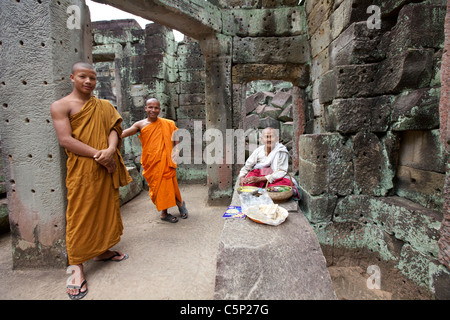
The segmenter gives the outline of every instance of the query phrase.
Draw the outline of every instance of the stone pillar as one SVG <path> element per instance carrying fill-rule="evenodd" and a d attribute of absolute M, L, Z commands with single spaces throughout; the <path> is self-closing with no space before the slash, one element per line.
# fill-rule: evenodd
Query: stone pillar
<path fill-rule="evenodd" d="M 224 147 L 220 150 L 215 149 L 212 154 L 217 161 L 210 163 L 207 158 L 203 158 L 207 165 L 208 200 L 209 205 L 226 205 L 230 203 L 233 189 L 232 178 L 232 164 L 226 162 L 226 148 L 225 141 L 227 128 L 232 129 L 232 97 L 231 66 L 232 38 L 219 34 L 209 37 L 200 40 L 200 46 L 205 57 L 205 70 L 206 70 L 205 93 L 206 129 L 216 128 L 222 133 L 222 137 L 215 136 L 213 139 L 219 139 L 215 145 Z M 207 143 L 207 147 L 204 153 L 208 152 L 208 144 L 216 142 L 215 140 Z M 222 160 L 216 155 L 222 151 Z"/>
<path fill-rule="evenodd" d="M 446 168 L 446 178 L 444 184 L 444 190 L 443 194 L 444 198 L 443 211 L 443 216 L 442 225 L 440 230 L 441 236 L 439 243 L 440 251 L 438 260 L 448 268 L 450 268 L 450 123 L 449 110 L 450 68 L 450 3 L 447 1 L 447 12 L 445 20 L 445 36 L 444 49 L 442 57 L 440 78 L 441 76 L 441 95 L 439 111 L 440 119 L 440 137 L 447 163 Z"/>
<path fill-rule="evenodd" d="M 70 78 L 71 66 L 75 61 L 91 61 L 90 16 L 84 1 L 78 0 L 38 1 L 25 0 L 25 1 L 2 1 L 0 15 L 0 27 L 2 34 L 0 41 L 0 79 L 2 155 L 7 185 L 7 192 L 12 244 L 13 268 L 64 268 L 67 264 L 67 257 L 65 245 L 65 221 L 66 199 L 65 177 L 66 171 L 64 150 L 60 148 L 50 115 L 50 106 L 52 102 L 68 94 L 72 89 Z"/>

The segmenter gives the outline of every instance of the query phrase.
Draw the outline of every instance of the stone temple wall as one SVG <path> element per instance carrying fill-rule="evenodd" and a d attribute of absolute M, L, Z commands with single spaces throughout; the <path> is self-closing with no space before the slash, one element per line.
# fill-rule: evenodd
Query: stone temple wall
<path fill-rule="evenodd" d="M 101 98 L 111 100 L 124 118 L 123 128 L 127 128 L 137 121 L 147 117 L 144 108 L 146 99 L 154 97 L 160 101 L 162 109 L 161 116 L 174 120 L 179 128 L 188 129 L 193 138 L 195 122 L 201 123 L 203 131 L 205 118 L 204 65 L 204 59 L 197 42 L 187 37 L 180 43 L 176 43 L 171 29 L 155 23 L 147 24 L 143 30 L 135 20 L 115 20 L 93 22 L 93 59 L 98 75 L 98 85 L 95 93 Z M 180 164 L 177 171 L 178 179 L 191 182 L 206 182 L 205 164 L 196 164 L 192 162 L 187 164 Z M 141 147 L 139 139 L 137 135 L 124 140 L 123 154 L 127 165 L 135 166 L 140 170 L 140 161 Z"/>
<path fill-rule="evenodd" d="M 58 147 L 49 116 L 49 104 L 70 91 L 67 71 L 72 62 L 81 59 L 92 60 L 98 65 L 101 82 L 97 92 L 112 101 L 124 118 L 124 128 L 145 116 L 143 109 L 145 98 L 155 96 L 163 103 L 163 116 L 176 120 L 179 127 L 188 129 L 193 137 L 197 126 L 220 129 L 248 129 L 246 102 L 248 83 L 257 80 L 280 80 L 292 83 L 292 167 L 303 191 L 302 210 L 314 227 L 330 264 L 337 263 L 347 255 L 359 264 L 366 260 L 366 253 L 378 254 L 380 260 L 392 262 L 403 274 L 439 296 L 449 279 L 449 224 L 448 73 L 448 41 L 445 37 L 446 0 L 308 0 L 301 6 L 298 0 L 209 0 L 146 1 L 145 13 L 140 6 L 141 0 L 103 1 L 157 22 L 142 29 L 134 21 L 126 20 L 113 27 L 107 23 L 95 23 L 93 56 L 89 57 L 90 23 L 84 20 L 80 29 L 68 29 L 66 9 L 70 4 L 85 9 L 84 2 L 79 0 L 39 1 L 2 2 L 0 26 L 4 32 L 0 44 L 1 131 L 3 163 L 13 237 L 13 254 L 15 267 L 64 266 L 64 155 Z M 224 205 L 230 198 L 233 180 L 241 166 L 194 164 L 179 169 L 180 179 L 207 181 L 209 202 Z M 127 163 L 138 165 L 140 149 L 138 140 L 126 139 L 123 150 Z M 177 45 L 169 28 L 176 26 L 197 40 L 187 38 Z"/>
<path fill-rule="evenodd" d="M 310 100 L 314 114 L 313 134 L 300 136 L 299 180 L 304 196 L 300 206 L 315 228 L 330 263 L 335 263 L 349 250 L 355 261 L 363 257 L 356 253 L 362 248 L 379 254 L 383 260 L 393 261 L 401 272 L 425 287 L 431 288 L 434 282 L 445 273 L 445 268 L 438 262 L 440 230 L 444 200 L 443 194 L 447 157 L 439 138 L 440 67 L 444 41 L 444 21 L 446 13 L 446 1 L 379 1 L 306 1 L 312 60 Z M 380 28 L 368 28 L 375 22 L 366 8 L 377 3 L 380 14 Z"/>

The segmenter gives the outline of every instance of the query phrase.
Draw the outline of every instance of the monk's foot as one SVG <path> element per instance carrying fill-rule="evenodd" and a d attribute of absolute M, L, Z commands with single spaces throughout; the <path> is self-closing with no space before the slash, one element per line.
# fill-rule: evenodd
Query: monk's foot
<path fill-rule="evenodd" d="M 184 219 L 186 219 L 188 216 L 188 211 L 187 211 L 185 202 L 184 200 L 182 204 L 178 202 L 177 203 L 177 204 L 181 218 Z"/>
<path fill-rule="evenodd" d="M 71 300 L 79 300 L 83 298 L 88 292 L 87 283 L 84 276 L 83 269 L 82 265 L 71 265 L 66 272 L 71 274 L 67 281 L 67 290 L 66 292 Z"/>
<path fill-rule="evenodd" d="M 178 222 L 178 218 L 173 216 L 170 214 L 166 212 L 161 212 L 160 219 L 164 221 L 168 221 L 169 222 L 174 223 Z"/>
<path fill-rule="evenodd" d="M 114 251 L 108 250 L 102 254 L 98 256 L 93 259 L 95 261 L 110 261 L 119 262 L 124 260 L 128 258 L 128 255 L 124 253 L 118 252 L 120 251 Z"/>

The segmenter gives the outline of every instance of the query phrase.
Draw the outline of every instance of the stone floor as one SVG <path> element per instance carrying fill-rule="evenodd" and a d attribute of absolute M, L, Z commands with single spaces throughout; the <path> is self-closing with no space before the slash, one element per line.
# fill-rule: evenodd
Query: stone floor
<path fill-rule="evenodd" d="M 181 185 L 181 192 L 185 199 L 190 214 L 188 219 L 179 219 L 178 223 L 173 224 L 161 221 L 155 208 L 145 191 L 129 202 L 122 206 L 124 232 L 121 242 L 114 248 L 129 253 L 130 259 L 119 263 L 90 261 L 85 264 L 85 269 L 89 290 L 86 300 L 108 300 L 112 299 L 131 300 L 211 300 L 214 296 L 216 261 L 220 235 L 224 225 L 223 213 L 226 207 L 210 207 L 206 205 L 207 187 L 203 185 Z M 11 247 L 9 234 L 2 234 L 0 238 L 0 300 L 19 300 L 23 299 L 38 300 L 44 299 L 59 300 L 68 300 L 65 290 L 67 275 L 64 270 L 12 270 Z M 367 276 L 361 268 L 349 267 L 330 267 L 329 270 L 338 299 L 361 300 L 391 299 L 391 293 L 379 290 L 369 290 L 366 285 Z M 177 213 L 177 208 L 171 208 L 169 213 Z"/>

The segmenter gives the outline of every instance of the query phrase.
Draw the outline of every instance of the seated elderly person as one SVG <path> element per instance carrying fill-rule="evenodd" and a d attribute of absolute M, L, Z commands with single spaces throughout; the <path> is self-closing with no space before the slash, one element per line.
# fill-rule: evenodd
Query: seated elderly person
<path fill-rule="evenodd" d="M 261 141 L 263 145 L 254 150 L 254 151 L 247 160 L 241 170 L 238 178 L 241 186 L 255 186 L 261 188 L 265 187 L 268 180 L 267 187 L 284 185 L 291 186 L 291 179 L 288 174 L 289 154 L 287 149 L 282 143 L 278 142 L 278 136 L 277 131 L 273 128 L 269 127 L 262 130 Z M 297 187 L 297 183 L 293 177 L 292 179 L 294 192 L 293 198 L 299 201 L 300 197 Z"/>

